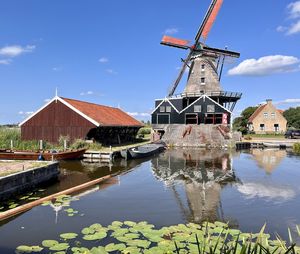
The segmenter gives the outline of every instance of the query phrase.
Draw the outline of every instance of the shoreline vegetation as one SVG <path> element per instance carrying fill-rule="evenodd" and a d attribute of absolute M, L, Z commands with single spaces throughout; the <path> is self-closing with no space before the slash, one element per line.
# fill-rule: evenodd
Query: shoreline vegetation
<path fill-rule="evenodd" d="M 266 225 L 264 225 L 258 233 L 244 233 L 237 229 L 232 229 L 225 223 L 216 221 L 215 223 L 205 222 L 201 225 L 191 223 L 174 225 L 157 229 L 154 225 L 144 221 L 140 222 L 126 221 L 123 222 L 115 221 L 106 227 L 96 223 L 82 229 L 81 232 L 75 232 L 61 233 L 56 240 L 43 240 L 39 245 L 33 246 L 22 245 L 17 247 L 16 253 L 33 253 L 53 251 L 61 251 L 55 253 L 98 254 L 118 253 L 131 254 L 143 253 L 148 254 L 152 253 L 159 254 L 184 253 L 203 254 L 207 253 L 234 254 L 245 254 L 249 253 L 254 254 L 300 253 L 300 248 L 294 241 L 290 229 L 288 229 L 289 241 L 284 241 L 278 234 L 271 240 L 271 236 L 265 232 Z M 296 237 L 300 237 L 300 228 L 296 225 Z"/>
<path fill-rule="evenodd" d="M 110 147 L 103 146 L 102 144 L 95 142 L 91 143 L 81 139 L 77 139 L 70 143 L 70 138 L 67 136 L 61 136 L 59 139 L 57 144 L 52 144 L 48 142 L 43 141 L 43 150 L 64 150 L 64 145 L 65 139 L 67 142 L 67 148 L 75 150 L 85 148 L 88 150 L 101 151 L 112 151 L 129 148 L 133 146 L 145 144 L 150 142 L 151 127 L 144 127 L 139 130 L 136 141 L 132 143 L 128 143 L 119 145 L 114 145 Z M 21 135 L 20 128 L 16 127 L 0 127 L 0 149 L 11 149 L 23 151 L 36 151 L 40 150 L 40 146 L 39 141 L 35 140 L 27 141 L 21 140 Z"/>

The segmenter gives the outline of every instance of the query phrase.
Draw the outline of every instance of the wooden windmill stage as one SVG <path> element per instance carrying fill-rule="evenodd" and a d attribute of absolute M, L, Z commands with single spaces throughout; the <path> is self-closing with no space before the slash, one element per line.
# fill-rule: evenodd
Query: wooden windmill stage
<path fill-rule="evenodd" d="M 230 126 L 232 112 L 237 102 L 241 97 L 242 93 L 224 91 L 220 84 L 225 58 L 239 58 L 240 53 L 224 49 L 212 48 L 205 44 L 206 40 L 224 0 L 213 0 L 195 37 L 195 42 L 191 44 L 188 40 L 177 39 L 169 36 L 164 36 L 161 42 L 162 45 L 179 48 L 188 51 L 187 59 L 182 59 L 182 67 L 177 78 L 169 91 L 168 95 L 163 99 L 157 99 L 155 102 L 155 109 L 152 113 L 152 126 L 155 132 L 160 134 L 163 140 L 169 144 L 182 146 L 196 146 L 206 144 L 224 145 L 231 139 Z M 188 76 L 186 85 L 182 94 L 175 95 L 175 91 L 182 79 L 188 67 Z"/>

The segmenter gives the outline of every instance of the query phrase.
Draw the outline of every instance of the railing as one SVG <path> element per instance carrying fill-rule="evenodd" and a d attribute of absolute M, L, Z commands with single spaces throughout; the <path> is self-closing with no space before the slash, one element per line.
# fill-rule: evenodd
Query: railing
<path fill-rule="evenodd" d="M 168 98 L 174 98 L 191 97 L 198 97 L 204 95 L 206 95 L 212 97 L 224 97 L 237 98 L 241 98 L 242 94 L 242 93 L 235 92 L 221 91 L 211 91 L 209 92 L 190 93 L 183 93 L 175 95 L 174 95 Z"/>

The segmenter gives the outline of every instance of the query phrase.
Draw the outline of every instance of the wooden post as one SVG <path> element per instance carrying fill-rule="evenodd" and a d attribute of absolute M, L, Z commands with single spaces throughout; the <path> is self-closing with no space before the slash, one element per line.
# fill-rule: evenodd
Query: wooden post
<path fill-rule="evenodd" d="M 64 151 L 68 150 L 67 149 L 67 140 L 64 140 Z"/>
<path fill-rule="evenodd" d="M 13 150 L 13 140 L 11 140 L 10 145 L 11 150 Z"/>
<path fill-rule="evenodd" d="M 39 149 L 42 150 L 43 150 L 43 140 L 40 140 L 39 143 Z"/>

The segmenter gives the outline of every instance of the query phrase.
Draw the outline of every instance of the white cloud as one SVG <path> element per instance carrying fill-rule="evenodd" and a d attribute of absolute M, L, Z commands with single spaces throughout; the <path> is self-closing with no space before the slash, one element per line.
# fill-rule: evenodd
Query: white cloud
<path fill-rule="evenodd" d="M 292 56 L 274 55 L 262 57 L 258 59 L 249 59 L 245 60 L 237 66 L 229 70 L 228 73 L 230 75 L 234 75 L 257 76 L 262 76 L 269 75 L 277 73 L 284 73 L 296 71 L 300 70 L 299 66 L 297 65 L 300 61 L 297 57 Z"/>
<path fill-rule="evenodd" d="M 80 95 L 83 96 L 88 95 L 92 95 L 95 93 L 92 91 L 89 91 L 85 92 L 81 92 Z"/>
<path fill-rule="evenodd" d="M 135 117 L 148 117 L 151 115 L 149 113 L 145 113 L 133 112 L 127 112 L 127 114 L 128 114 Z"/>
<path fill-rule="evenodd" d="M 290 18 L 299 18 L 300 16 L 300 1 L 295 1 L 297 2 L 290 3 L 288 6 L 289 14 Z"/>
<path fill-rule="evenodd" d="M 295 34 L 300 33 L 300 19 L 298 22 L 294 23 L 289 27 L 287 31 L 287 35 L 291 35 Z"/>
<path fill-rule="evenodd" d="M 167 28 L 164 32 L 165 34 L 169 34 L 170 35 L 175 34 L 179 32 L 178 28 Z"/>
<path fill-rule="evenodd" d="M 8 65 L 13 61 L 10 59 L 0 59 L 0 66 L 1 64 L 4 65 Z"/>
<path fill-rule="evenodd" d="M 287 35 L 293 35 L 299 33 L 300 33 L 300 1 L 296 1 L 291 3 L 287 6 L 288 12 L 288 18 L 296 20 L 297 21 L 290 24 L 287 26 L 278 26 L 276 30 L 279 32 L 283 32 Z"/>
<path fill-rule="evenodd" d="M 62 71 L 64 69 L 61 67 L 53 67 L 52 70 L 56 72 Z"/>
<path fill-rule="evenodd" d="M 103 57 L 99 59 L 99 62 L 102 63 L 106 63 L 110 60 L 107 59 L 109 58 Z"/>
<path fill-rule="evenodd" d="M 295 191 L 292 189 L 286 186 L 273 186 L 269 184 L 253 183 L 245 183 L 237 186 L 237 190 L 248 198 L 250 199 L 257 198 L 263 198 L 265 199 L 286 201 L 291 199 L 295 197 L 296 195 Z"/>
<path fill-rule="evenodd" d="M 117 72 L 112 69 L 106 69 L 105 71 L 109 74 L 114 75 L 119 74 Z"/>
<path fill-rule="evenodd" d="M 296 104 L 300 103 L 300 98 L 288 98 L 290 99 L 286 99 L 281 101 L 274 102 L 275 105 L 288 104 Z"/>
<path fill-rule="evenodd" d="M 19 115 L 23 115 L 28 116 L 34 113 L 33 111 L 29 111 L 25 112 L 23 111 L 19 111 L 18 113 Z"/>
<path fill-rule="evenodd" d="M 28 45 L 24 47 L 17 45 L 11 45 L 13 46 L 8 46 L 1 48 L 0 49 L 0 55 L 2 55 L 8 57 L 15 57 L 25 53 L 28 53 L 33 52 L 36 47 L 37 46 L 32 45 Z"/>

